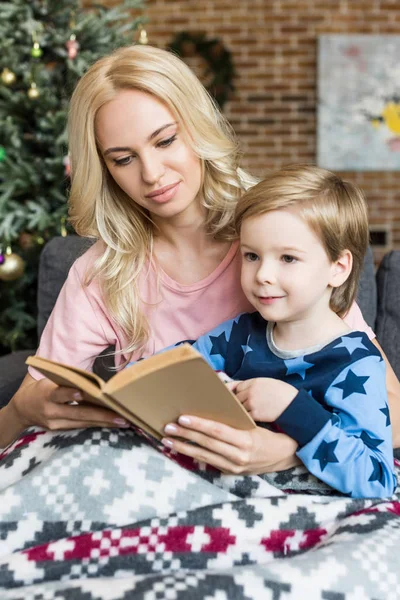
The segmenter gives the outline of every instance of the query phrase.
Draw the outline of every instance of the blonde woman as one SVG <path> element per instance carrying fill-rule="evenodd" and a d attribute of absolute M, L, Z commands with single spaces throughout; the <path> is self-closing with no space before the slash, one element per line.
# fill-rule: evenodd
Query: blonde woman
<path fill-rule="evenodd" d="M 90 369 L 96 355 L 115 342 L 117 364 L 151 354 L 184 338 L 194 339 L 223 321 L 251 308 L 240 287 L 240 256 L 233 226 L 235 205 L 242 192 L 257 182 L 239 168 L 238 146 L 231 129 L 219 112 L 198 80 L 184 63 L 166 51 L 140 45 L 121 49 L 95 63 L 79 82 L 71 100 L 69 129 L 72 175 L 70 202 L 71 220 L 78 234 L 97 238 L 96 244 L 74 264 L 43 334 L 38 351 L 39 355 Z M 31 370 L 7 407 L 0 411 L 0 447 L 10 443 L 28 426 L 36 425 L 52 430 L 100 426 L 128 426 L 116 414 L 96 407 L 71 405 L 72 400 L 80 401 L 79 392 L 58 387 Z M 258 473 L 279 470 L 296 464 L 296 442 L 286 435 L 258 428 L 250 434 L 199 419 L 192 419 L 190 427 L 201 445 L 198 457 L 228 472 Z M 400 397 L 398 381 L 388 364 L 388 387 L 394 424 L 395 440 L 400 440 Z M 373 334 L 366 325 L 357 306 L 353 305 L 346 317 L 349 326 Z M 189 444 L 180 449 L 189 453 Z"/>

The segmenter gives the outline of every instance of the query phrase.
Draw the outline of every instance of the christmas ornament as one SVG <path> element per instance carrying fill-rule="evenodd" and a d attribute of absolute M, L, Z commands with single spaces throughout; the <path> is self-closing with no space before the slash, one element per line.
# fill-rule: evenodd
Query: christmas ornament
<path fill-rule="evenodd" d="M 35 41 L 31 50 L 31 56 L 35 58 L 39 58 L 42 56 L 43 52 L 40 46 L 39 42 Z"/>
<path fill-rule="evenodd" d="M 69 177 L 71 172 L 70 161 L 69 155 L 65 155 L 63 159 L 64 168 L 64 172 L 67 177 Z"/>
<path fill-rule="evenodd" d="M 68 52 L 68 57 L 71 61 L 72 60 L 77 56 L 78 52 L 80 46 L 76 39 L 76 35 L 72 33 L 69 39 L 66 43 L 66 45 Z"/>
<path fill-rule="evenodd" d="M 19 245 L 22 250 L 26 250 L 31 249 L 34 245 L 34 239 L 33 235 L 27 232 L 21 232 L 18 239 Z"/>
<path fill-rule="evenodd" d="M 146 31 L 144 27 L 142 26 L 140 26 L 140 31 L 138 41 L 138 43 L 144 45 L 148 44 L 148 36 Z"/>
<path fill-rule="evenodd" d="M 66 222 L 66 217 L 62 217 L 61 220 L 60 233 L 62 237 L 67 237 L 68 234 L 67 231 L 65 224 Z"/>
<path fill-rule="evenodd" d="M 5 256 L 0 250 L 0 265 L 4 264 L 5 260 Z"/>
<path fill-rule="evenodd" d="M 54 70 L 57 66 L 57 62 L 56 61 L 52 61 L 45 64 L 45 69 L 49 72 L 53 72 Z"/>
<path fill-rule="evenodd" d="M 8 86 L 13 84 L 16 80 L 16 76 L 14 72 L 13 72 L 9 69 L 5 67 L 2 71 L 1 76 L 2 82 L 6 85 Z"/>
<path fill-rule="evenodd" d="M 22 258 L 18 255 L 12 252 L 10 247 L 8 247 L 5 254 L 5 259 L 3 263 L 4 264 L 0 264 L 0 280 L 5 281 L 13 281 L 17 279 L 22 276 L 24 272 L 25 264 Z"/>
<path fill-rule="evenodd" d="M 6 157 L 6 151 L 4 147 L 2 146 L 0 146 L 0 162 L 4 161 Z"/>
<path fill-rule="evenodd" d="M 33 99 L 37 99 L 40 95 L 40 93 L 35 82 L 31 82 L 31 85 L 27 93 L 29 98 L 35 100 Z"/>

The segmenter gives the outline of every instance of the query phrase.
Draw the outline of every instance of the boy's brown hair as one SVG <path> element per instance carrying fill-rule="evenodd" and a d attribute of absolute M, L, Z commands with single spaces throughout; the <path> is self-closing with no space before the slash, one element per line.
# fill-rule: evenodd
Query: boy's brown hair
<path fill-rule="evenodd" d="M 333 173 L 315 166 L 291 165 L 269 174 L 259 183 L 246 192 L 238 202 L 235 213 L 235 227 L 239 234 L 243 220 L 275 210 L 293 206 L 299 206 L 301 216 L 319 238 L 331 262 L 336 261 L 345 250 L 349 250 L 353 258 L 353 265 L 349 277 L 341 286 L 333 289 L 330 301 L 330 308 L 341 317 L 347 313 L 355 299 L 364 259 L 369 243 L 368 212 L 364 194 L 357 186 L 343 180 Z"/>

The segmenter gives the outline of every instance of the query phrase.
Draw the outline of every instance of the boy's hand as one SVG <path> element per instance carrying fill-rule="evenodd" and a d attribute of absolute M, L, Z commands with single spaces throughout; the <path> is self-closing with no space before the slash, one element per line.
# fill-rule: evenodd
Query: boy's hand
<path fill-rule="evenodd" d="M 290 404 L 298 393 L 298 390 L 288 383 L 272 378 L 255 378 L 244 381 L 235 381 L 226 384 L 229 389 L 234 392 L 238 399 L 243 405 L 255 421 L 264 422 L 274 422 Z"/>

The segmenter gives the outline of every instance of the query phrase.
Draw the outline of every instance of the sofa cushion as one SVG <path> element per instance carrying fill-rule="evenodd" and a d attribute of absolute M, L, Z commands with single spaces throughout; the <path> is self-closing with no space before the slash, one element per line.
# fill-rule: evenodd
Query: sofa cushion
<path fill-rule="evenodd" d="M 73 235 L 65 237 L 56 237 L 49 241 L 44 248 L 41 255 L 40 262 L 38 289 L 38 333 L 39 339 L 53 308 L 62 286 L 74 261 L 86 251 L 94 242 L 94 240 Z M 108 380 L 116 372 L 113 369 L 115 362 L 114 357 L 108 355 L 114 351 L 116 347 L 110 347 L 106 349 L 97 357 L 93 366 L 93 371 L 105 380 Z"/>
<path fill-rule="evenodd" d="M 95 241 L 87 238 L 82 238 L 76 235 L 71 235 L 66 237 L 59 236 L 51 239 L 45 246 L 41 254 L 40 261 L 37 298 L 38 304 L 38 340 L 50 315 L 62 286 L 74 261 L 88 249 Z"/>
<path fill-rule="evenodd" d="M 372 249 L 369 247 L 366 254 L 364 262 L 363 270 L 361 274 L 357 296 L 357 302 L 359 305 L 365 320 L 374 331 L 375 327 L 377 308 L 377 293 L 374 263 Z"/>
<path fill-rule="evenodd" d="M 390 363 L 399 379 L 400 377 L 400 354 L 399 350 L 400 336 L 400 251 L 392 251 L 385 255 L 378 269 L 376 277 L 378 288 L 378 299 L 376 331 L 377 338 L 388 358 Z"/>
<path fill-rule="evenodd" d="M 27 357 L 35 353 L 35 350 L 19 350 L 0 357 L 0 409 L 8 403 L 19 387 L 27 372 L 27 368 L 25 361 Z"/>

